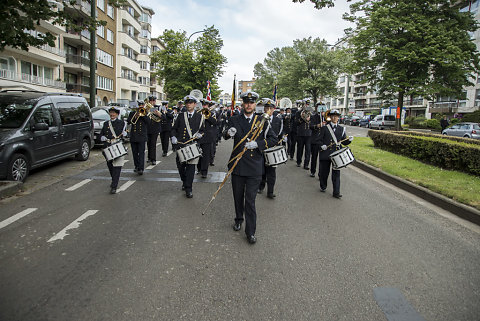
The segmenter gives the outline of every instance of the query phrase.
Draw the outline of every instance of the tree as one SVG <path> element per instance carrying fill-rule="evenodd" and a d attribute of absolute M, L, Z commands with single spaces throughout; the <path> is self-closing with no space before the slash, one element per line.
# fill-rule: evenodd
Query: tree
<path fill-rule="evenodd" d="M 325 7 L 333 7 L 334 5 L 334 0 L 309 0 L 313 3 L 314 3 L 316 9 L 321 9 Z M 295 3 L 302 3 L 306 0 L 291 0 Z M 348 0 L 346 1 L 350 1 L 352 0 Z"/>
<path fill-rule="evenodd" d="M 98 25 L 105 25 L 106 21 L 98 21 L 94 18 L 82 16 L 80 12 L 76 13 L 67 13 L 63 8 L 67 6 L 74 6 L 77 1 L 71 0 L 58 0 L 55 2 L 47 0 L 3 0 L 0 9 L 0 51 L 3 51 L 6 46 L 9 46 L 27 51 L 29 46 L 39 47 L 45 44 L 55 46 L 54 42 L 55 38 L 49 31 L 37 37 L 25 32 L 35 30 L 41 20 L 48 21 L 54 24 L 65 26 L 71 29 L 78 31 L 86 29 L 95 30 Z M 110 4 L 116 6 L 123 4 L 125 0 L 109 0 Z M 77 24 L 76 21 L 83 21 Z"/>
<path fill-rule="evenodd" d="M 353 57 L 352 72 L 362 72 L 370 85 L 376 87 L 380 97 L 384 99 L 397 98 L 397 109 L 402 110 L 405 96 L 418 96 L 431 97 L 438 94 L 460 96 L 464 86 L 470 85 L 473 74 L 479 71 L 479 57 L 475 45 L 471 40 L 469 32 L 474 32 L 478 27 L 471 13 L 467 12 L 460 12 L 454 1 L 444 0 L 378 0 L 372 1 L 362 0 L 352 5 L 350 20 L 355 21 L 357 25 L 350 40 L 353 47 Z M 400 118 L 395 126 L 400 130 Z"/>
<path fill-rule="evenodd" d="M 165 50 L 158 51 L 152 54 L 151 60 L 157 67 L 155 75 L 160 80 L 164 80 L 165 86 L 165 91 L 169 98 L 179 100 L 189 93 L 194 89 L 198 89 L 206 93 L 207 80 L 211 80 L 211 87 L 212 97 L 217 97 L 221 94 L 218 84 L 218 79 L 223 73 L 222 69 L 228 60 L 220 53 L 223 43 L 218 30 L 212 26 L 206 28 L 202 36 L 196 39 L 193 43 L 189 43 L 185 32 L 169 30 L 165 30 L 159 38 L 165 44 Z"/>

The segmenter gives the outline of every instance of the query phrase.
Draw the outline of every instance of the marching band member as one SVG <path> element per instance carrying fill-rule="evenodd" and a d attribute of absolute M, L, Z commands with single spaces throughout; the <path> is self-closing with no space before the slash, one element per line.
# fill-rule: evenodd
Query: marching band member
<path fill-rule="evenodd" d="M 130 142 L 132 151 L 135 169 L 133 170 L 139 175 L 143 175 L 144 168 L 145 164 L 145 143 L 147 140 L 147 130 L 150 119 L 145 115 L 140 115 L 140 109 L 144 107 L 144 101 L 137 101 L 138 107 L 136 111 L 131 111 L 126 122 L 131 125 Z"/>
<path fill-rule="evenodd" d="M 290 151 L 292 143 L 292 139 L 291 135 L 292 129 L 292 125 L 291 118 L 292 120 L 291 108 L 286 108 L 285 113 L 282 120 L 283 122 L 284 132 L 287 136 L 287 155 L 290 155 L 289 151 Z"/>
<path fill-rule="evenodd" d="M 273 100 L 266 98 L 268 99 L 263 99 L 264 105 L 264 112 L 271 116 L 266 128 L 267 133 L 272 130 L 276 136 L 280 139 L 283 135 L 283 124 L 281 118 L 277 116 L 273 116 L 275 108 L 275 103 Z M 262 180 L 259 187 L 258 192 L 259 194 L 263 192 L 266 184 L 267 186 L 267 197 L 273 200 L 276 196 L 274 193 L 274 188 L 276 180 L 276 166 L 264 166 L 264 172 L 262 176 Z"/>
<path fill-rule="evenodd" d="M 198 141 L 202 150 L 202 155 L 199 160 L 197 166 L 198 171 L 201 175 L 202 178 L 207 178 L 208 173 L 208 169 L 211 162 L 213 150 L 212 150 L 215 138 L 216 133 L 215 129 L 216 127 L 217 121 L 215 117 L 214 111 L 210 111 L 210 115 L 207 119 L 206 116 L 204 121 L 205 127 L 205 135 L 201 138 Z M 211 105 L 209 101 L 205 100 L 202 100 L 202 109 L 209 109 Z"/>
<path fill-rule="evenodd" d="M 339 125 L 338 122 L 340 116 L 340 112 L 334 108 L 330 113 L 331 122 L 328 124 L 322 127 L 319 138 L 322 150 L 320 153 L 320 184 L 321 192 L 325 192 L 331 165 L 330 155 L 337 150 L 341 148 L 341 144 L 340 141 L 347 140 L 342 144 L 347 145 L 353 141 L 353 136 L 349 136 L 348 141 L 346 138 L 345 128 Z M 336 170 L 332 169 L 333 197 L 337 198 L 341 198 L 340 189 L 340 170 Z"/>
<path fill-rule="evenodd" d="M 310 128 L 312 132 L 311 145 L 311 156 L 310 173 L 310 177 L 315 177 L 316 170 L 317 166 L 318 157 L 320 152 L 320 145 L 321 147 L 319 136 L 320 138 L 320 132 L 323 125 L 325 125 L 322 113 L 315 111 L 311 117 Z M 320 102 L 315 105 L 318 106 L 322 104 Z M 319 172 L 319 178 L 320 176 L 320 170 Z"/>
<path fill-rule="evenodd" d="M 186 142 L 194 138 L 198 139 L 202 138 L 204 131 L 204 118 L 201 113 L 195 111 L 195 106 L 199 100 L 193 96 L 189 95 L 184 98 L 186 106 L 186 111 L 179 114 L 172 129 L 172 145 L 178 145 L 174 148 L 180 148 L 184 147 Z M 193 198 L 193 193 L 192 188 L 195 172 L 195 166 L 198 162 L 198 158 L 197 158 L 185 163 L 181 163 L 177 154 L 176 163 L 182 182 L 182 190 L 185 190 L 186 196 L 188 198 Z"/>
<path fill-rule="evenodd" d="M 255 103 L 259 96 L 253 92 L 244 92 L 240 97 L 243 101 L 243 110 L 241 114 L 230 118 L 224 137 L 225 139 L 234 138 L 234 147 L 229 160 L 233 160 L 245 147 L 247 150 L 240 159 L 237 164 L 232 173 L 232 185 L 236 216 L 233 228 L 235 231 L 239 231 L 244 220 L 244 212 L 246 221 L 245 232 L 249 244 L 253 244 L 257 241 L 255 235 L 256 229 L 256 213 L 255 202 L 257 191 L 261 181 L 264 165 L 264 160 L 262 151 L 275 144 L 277 140 L 277 138 L 273 131 L 268 131 L 265 137 L 265 130 L 262 131 L 256 140 L 251 141 L 248 138 L 252 136 L 251 132 L 260 121 L 261 116 L 254 115 L 256 103 Z M 235 161 L 230 161 L 228 165 L 229 169 L 231 169 Z"/>
<path fill-rule="evenodd" d="M 150 120 L 149 124 L 147 128 L 147 148 L 148 152 L 147 158 L 147 162 L 150 162 L 152 165 L 156 165 L 156 147 L 158 136 L 160 132 L 161 128 L 161 123 L 153 120 Z M 149 96 L 148 99 L 149 103 L 153 106 L 150 111 L 156 115 L 156 116 L 161 117 L 162 115 L 159 110 L 159 107 L 155 104 L 156 100 L 156 96 Z"/>
<path fill-rule="evenodd" d="M 127 135 L 126 129 L 127 125 L 125 121 L 119 119 L 120 110 L 117 106 L 113 106 L 109 109 L 110 121 L 103 122 L 103 126 L 101 132 L 101 140 L 104 144 L 104 148 L 105 148 L 122 139 Z M 111 188 L 110 193 L 115 195 L 118 184 L 121 172 L 122 167 L 124 163 L 124 155 L 118 159 L 107 161 L 107 164 L 112 180 L 110 187 Z"/>
<path fill-rule="evenodd" d="M 168 156 L 167 155 L 169 147 L 169 143 L 171 135 L 172 126 L 174 117 L 174 112 L 168 108 L 168 101 L 162 101 L 162 109 L 161 120 L 160 125 L 161 123 L 161 129 L 160 133 L 162 148 L 162 157 Z"/>
<path fill-rule="evenodd" d="M 310 101 L 306 99 L 304 109 L 296 113 L 297 135 L 297 156 L 296 160 L 297 164 L 297 168 L 301 166 L 303 155 L 305 149 L 305 155 L 303 164 L 303 168 L 308 171 L 309 167 L 311 152 L 311 136 L 312 132 L 310 128 L 310 117 L 308 109 Z"/>

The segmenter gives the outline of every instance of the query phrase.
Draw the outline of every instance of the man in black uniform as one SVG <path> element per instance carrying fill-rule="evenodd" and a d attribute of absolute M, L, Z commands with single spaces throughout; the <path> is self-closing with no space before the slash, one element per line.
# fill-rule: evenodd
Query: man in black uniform
<path fill-rule="evenodd" d="M 310 173 L 310 177 L 315 177 L 317 167 L 318 155 L 319 157 L 321 143 L 319 138 L 320 138 L 321 127 L 325 124 L 321 111 L 315 111 L 311 117 L 310 128 L 312 132 L 311 145 L 311 156 Z M 322 103 L 317 103 L 317 109 L 320 104 Z M 320 171 L 318 175 L 320 178 Z"/>
<path fill-rule="evenodd" d="M 275 103 L 273 100 L 266 98 L 268 99 L 263 99 L 264 107 L 264 112 L 271 117 L 268 124 L 267 123 L 266 131 L 273 131 L 279 140 L 283 135 L 283 124 L 281 119 L 277 116 L 273 116 L 275 108 Z M 266 166 L 264 163 L 264 172 L 262 176 L 262 180 L 259 187 L 258 192 L 259 194 L 263 192 L 266 184 L 267 186 L 267 197 L 273 200 L 276 196 L 274 193 L 274 188 L 276 180 L 276 166 Z M 279 142 L 277 141 L 275 144 Z"/>
<path fill-rule="evenodd" d="M 130 141 L 134 163 L 135 168 L 134 171 L 138 173 L 136 174 L 143 175 L 145 163 L 145 143 L 147 140 L 147 131 L 150 120 L 146 115 L 141 115 L 140 110 L 142 108 L 144 108 L 144 101 L 138 101 L 138 110 L 130 112 L 127 121 L 128 124 L 131 124 Z"/>
<path fill-rule="evenodd" d="M 253 245 L 256 241 L 255 233 L 256 231 L 256 215 L 255 200 L 263 172 L 264 162 L 262 151 L 272 146 L 277 142 L 277 138 L 273 131 L 268 131 L 266 135 L 264 128 L 255 141 L 251 139 L 255 128 L 260 124 L 262 116 L 254 115 L 255 107 L 255 103 L 258 98 L 258 94 L 251 92 L 245 92 L 240 97 L 243 101 L 243 112 L 239 115 L 230 118 L 224 137 L 225 139 L 234 138 L 234 145 L 228 166 L 230 170 L 235 162 L 234 158 L 238 155 L 246 148 L 246 151 L 238 162 L 232 173 L 232 185 L 236 216 L 233 228 L 235 231 L 239 231 L 245 216 L 246 223 L 245 230 L 248 242 Z M 266 128 L 267 123 L 264 123 Z"/>
<path fill-rule="evenodd" d="M 297 112 L 295 117 L 295 121 L 297 125 L 297 158 L 296 156 L 297 167 L 301 166 L 303 155 L 305 149 L 305 155 L 303 164 L 303 168 L 308 171 L 309 167 L 311 152 L 311 136 L 312 132 L 310 128 L 310 113 L 307 109 L 309 106 L 309 100 L 305 100 L 305 106 L 302 111 Z"/>
<path fill-rule="evenodd" d="M 291 140 L 292 124 L 291 120 L 292 116 L 291 112 L 291 108 L 286 108 L 285 113 L 283 116 L 282 120 L 283 122 L 283 130 L 285 135 L 287 135 L 287 156 L 291 154 L 289 152 L 291 147 L 292 142 Z"/>
<path fill-rule="evenodd" d="M 151 119 L 148 126 L 147 135 L 147 144 L 148 154 L 147 159 L 152 165 L 156 165 L 156 149 L 157 139 L 161 129 L 161 123 Z M 155 114 L 158 120 L 162 116 L 159 110 L 159 106 L 156 105 L 156 96 L 151 96 L 147 99 L 152 106 L 149 112 Z"/>
<path fill-rule="evenodd" d="M 174 117 L 174 112 L 168 108 L 168 101 L 162 101 L 161 122 L 161 129 L 160 133 L 162 148 L 162 157 L 168 156 L 167 155 L 169 147 L 169 143 L 171 135 L 172 126 Z"/>
<path fill-rule="evenodd" d="M 204 116 L 205 131 L 205 135 L 201 138 L 198 141 L 202 150 L 202 154 L 197 165 L 198 172 L 200 173 L 202 178 L 207 178 L 209 165 L 213 156 L 213 149 L 212 145 L 214 144 L 216 133 L 216 122 L 217 124 L 215 113 L 214 111 L 210 111 L 210 116 L 206 117 Z M 211 104 L 206 100 L 202 100 L 202 109 L 209 109 Z"/>
<path fill-rule="evenodd" d="M 346 137 L 345 128 L 338 124 L 340 113 L 338 110 L 334 109 L 330 113 L 331 122 L 328 124 L 322 127 L 319 139 L 321 144 L 320 161 L 320 186 L 321 192 L 325 192 L 331 165 L 330 155 L 337 150 L 341 148 L 341 144 L 339 142 L 347 138 Z M 332 169 L 333 197 L 337 198 L 341 198 L 340 189 L 340 170 L 336 170 Z M 350 144 L 354 137 L 350 135 L 348 141 L 341 143 L 345 145 Z M 332 138 L 334 134 L 335 138 Z"/>
<path fill-rule="evenodd" d="M 178 145 L 174 148 L 177 149 L 182 148 L 186 146 L 186 142 L 195 137 L 197 139 L 202 138 L 204 131 L 204 119 L 202 114 L 195 111 L 195 106 L 198 101 L 194 96 L 189 95 L 184 98 L 187 111 L 179 114 L 172 129 L 172 145 Z M 176 163 L 182 182 L 182 190 L 185 190 L 186 196 L 188 198 L 193 198 L 193 193 L 192 189 L 195 172 L 195 166 L 198 162 L 198 158 L 185 163 L 181 163 L 177 154 Z"/>
<path fill-rule="evenodd" d="M 124 121 L 119 119 L 120 110 L 117 106 L 113 106 L 109 109 L 110 121 L 103 122 L 103 126 L 100 135 L 105 148 L 113 144 L 118 142 L 122 139 L 127 135 L 126 129 L 127 125 Z M 110 193 L 115 195 L 118 184 L 121 172 L 122 167 L 124 163 L 124 156 L 122 156 L 121 159 L 116 159 L 111 161 L 107 161 L 107 164 L 112 180 Z"/>

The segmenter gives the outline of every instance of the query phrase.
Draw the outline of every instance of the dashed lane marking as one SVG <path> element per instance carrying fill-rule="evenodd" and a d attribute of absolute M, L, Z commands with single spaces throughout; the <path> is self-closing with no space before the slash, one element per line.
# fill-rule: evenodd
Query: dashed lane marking
<path fill-rule="evenodd" d="M 117 193 L 124 191 L 129 188 L 129 187 L 135 183 L 135 180 L 130 180 L 128 181 L 122 185 L 118 190 L 117 188 Z"/>
<path fill-rule="evenodd" d="M 92 179 L 86 179 L 64 190 L 67 191 L 73 191 L 92 181 Z"/>
<path fill-rule="evenodd" d="M 0 229 L 1 229 L 7 226 L 24 217 L 32 213 L 38 209 L 36 208 L 27 208 L 21 212 L 16 214 L 11 217 L 0 222 Z"/>
<path fill-rule="evenodd" d="M 72 229 L 75 229 L 79 227 L 82 221 L 98 212 L 98 210 L 89 210 L 83 214 L 78 218 L 63 229 L 58 233 L 48 240 L 49 243 L 59 240 L 63 240 L 65 236 L 69 235 L 67 232 Z"/>

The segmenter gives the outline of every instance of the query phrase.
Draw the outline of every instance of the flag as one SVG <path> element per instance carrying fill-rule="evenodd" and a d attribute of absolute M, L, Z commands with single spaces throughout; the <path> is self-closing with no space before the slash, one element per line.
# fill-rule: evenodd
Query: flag
<path fill-rule="evenodd" d="M 236 96 L 236 75 L 234 75 L 233 85 L 232 96 L 232 102 L 231 109 L 233 110 L 235 106 Z"/>
<path fill-rule="evenodd" d="M 211 101 L 212 100 L 211 97 L 211 91 L 210 86 L 211 88 L 211 82 L 209 81 L 207 81 L 207 98 L 206 96 L 207 101 Z"/>
<path fill-rule="evenodd" d="M 273 101 L 276 102 L 277 102 L 277 84 L 275 83 L 273 94 Z"/>

